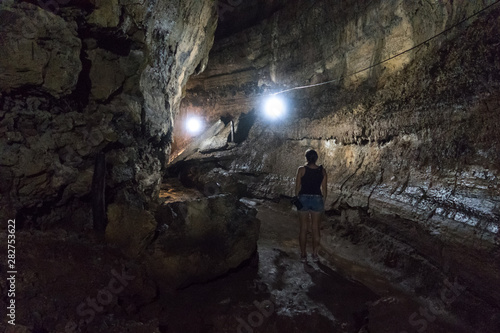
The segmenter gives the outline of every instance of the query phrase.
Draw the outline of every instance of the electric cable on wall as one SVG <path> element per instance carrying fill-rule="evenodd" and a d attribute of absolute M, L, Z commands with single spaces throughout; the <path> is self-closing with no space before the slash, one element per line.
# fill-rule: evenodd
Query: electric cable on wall
<path fill-rule="evenodd" d="M 401 52 L 386 59 L 369 66 L 360 70 L 345 75 L 338 78 L 323 82 L 315 84 L 300 86 L 284 90 L 272 94 L 270 96 L 277 95 L 291 91 L 305 89 L 324 85 L 332 83 L 337 82 L 347 77 L 349 77 L 371 69 L 382 64 L 400 56 L 407 53 L 428 43 L 432 40 L 446 33 L 474 17 L 489 9 L 500 2 L 500 0 L 498 0 L 493 3 L 489 5 L 475 13 L 467 17 L 450 27 L 407 50 Z"/>

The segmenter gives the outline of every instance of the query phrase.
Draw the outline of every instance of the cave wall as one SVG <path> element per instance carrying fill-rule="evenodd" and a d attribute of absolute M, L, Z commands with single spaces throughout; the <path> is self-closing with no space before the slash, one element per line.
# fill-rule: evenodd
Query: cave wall
<path fill-rule="evenodd" d="M 335 6 L 321 2 L 308 8 L 303 2 L 296 1 L 255 27 L 218 41 L 212 51 L 209 65 L 203 74 L 190 80 L 181 113 L 186 114 L 193 109 L 204 110 L 209 124 L 223 117 L 236 119 L 243 113 L 260 112 L 264 98 L 271 93 L 303 84 L 313 84 L 339 78 L 338 82 L 326 86 L 290 92 L 280 95 L 289 100 L 289 115 L 281 122 L 267 122 L 260 115 L 250 132 L 251 138 L 263 144 L 251 147 L 270 151 L 260 154 L 250 152 L 233 165 L 237 169 L 274 174 L 287 184 L 268 193 L 292 194 L 292 189 L 287 185 L 293 180 L 297 166 L 303 162 L 302 150 L 310 146 L 319 149 L 326 165 L 331 171 L 331 202 L 352 201 L 352 205 L 370 206 L 367 198 L 398 202 L 397 206 L 408 204 L 413 207 L 415 197 L 434 201 L 433 215 L 475 225 L 481 220 L 491 222 L 483 227 L 494 233 L 500 207 L 498 201 L 498 135 L 491 123 L 498 119 L 498 62 L 493 54 L 498 51 L 496 6 L 478 20 L 472 19 L 424 45 L 369 70 L 353 75 L 348 75 L 419 44 L 492 2 L 445 2 L 438 4 L 410 4 L 402 1 L 370 2 L 360 12 L 350 11 L 348 6 Z M 268 149 L 267 142 L 273 142 L 273 147 Z"/>
<path fill-rule="evenodd" d="M 203 70 L 207 62 L 217 22 L 216 4 L 209 0 L 176 1 L 156 0 L 135 1 L 123 0 L 61 0 L 35 2 L 2 1 L 0 9 L 0 217 L 4 220 L 16 217 L 19 226 L 43 228 L 58 224 L 79 229 L 92 227 L 91 203 L 93 195 L 92 186 L 96 158 L 100 153 L 105 155 L 106 204 L 119 203 L 147 209 L 151 201 L 158 197 L 162 169 L 169 154 L 173 120 L 182 96 L 182 88 L 190 76 Z"/>
<path fill-rule="evenodd" d="M 410 246 L 439 271 L 462 278 L 472 286 L 470 290 L 495 307 L 500 306 L 500 294 L 498 269 L 500 262 L 498 229 L 500 218 L 500 138 L 495 124 L 499 122 L 500 64 L 497 55 L 500 50 L 500 6 L 492 1 L 429 1 L 344 1 L 334 4 L 328 1 L 291 1 L 283 8 L 252 27 L 216 41 L 206 71 L 188 82 L 186 99 L 182 102 L 181 115 L 195 110 L 204 111 L 207 122 L 214 123 L 219 119 L 233 119 L 243 132 L 250 127 L 249 133 L 237 144 L 217 144 L 210 149 L 203 149 L 207 142 L 177 158 L 186 161 L 208 161 L 211 167 L 194 167 L 189 177 L 203 181 L 217 181 L 224 186 L 240 190 L 245 187 L 246 194 L 274 199 L 292 195 L 296 168 L 304 162 L 303 154 L 308 147 L 316 148 L 329 175 L 327 207 L 331 212 L 360 211 L 375 222 L 383 232 Z M 289 109 L 286 119 L 270 123 L 261 114 L 263 98 L 271 93 L 298 86 L 335 80 L 332 84 L 284 93 Z M 493 3 L 490 8 L 445 33 L 414 49 L 368 70 L 352 74 L 420 44 Z M 229 137 L 226 129 L 213 143 Z M 360 215 L 356 213 L 350 224 L 360 224 Z"/>

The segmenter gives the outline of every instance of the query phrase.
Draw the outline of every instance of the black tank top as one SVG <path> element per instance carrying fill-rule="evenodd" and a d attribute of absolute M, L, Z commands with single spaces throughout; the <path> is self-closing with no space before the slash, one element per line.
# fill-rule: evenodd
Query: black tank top
<path fill-rule="evenodd" d="M 301 188 L 299 194 L 322 195 L 321 190 L 321 185 L 323 178 L 323 167 L 321 166 L 315 169 L 310 168 L 305 165 L 305 173 L 301 179 Z"/>

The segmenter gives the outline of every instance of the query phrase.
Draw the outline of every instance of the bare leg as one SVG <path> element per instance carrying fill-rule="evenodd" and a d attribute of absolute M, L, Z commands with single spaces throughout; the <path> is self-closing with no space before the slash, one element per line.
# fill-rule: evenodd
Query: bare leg
<path fill-rule="evenodd" d="M 298 213 L 299 217 L 300 229 L 299 241 L 302 258 L 306 255 L 306 240 L 307 228 L 309 217 L 309 212 L 305 212 L 299 211 Z"/>
<path fill-rule="evenodd" d="M 320 222 L 322 214 L 323 213 L 317 212 L 311 212 L 312 223 L 313 243 L 313 255 L 316 256 L 318 255 L 318 252 L 320 244 Z"/>

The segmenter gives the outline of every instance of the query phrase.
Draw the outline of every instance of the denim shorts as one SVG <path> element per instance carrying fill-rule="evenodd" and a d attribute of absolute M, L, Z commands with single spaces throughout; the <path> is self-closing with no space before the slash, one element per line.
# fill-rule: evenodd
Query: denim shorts
<path fill-rule="evenodd" d="M 301 202 L 303 206 L 300 210 L 301 211 L 308 211 L 323 212 L 324 210 L 324 206 L 323 197 L 320 195 L 315 195 L 303 194 L 298 196 L 299 201 Z"/>

